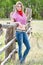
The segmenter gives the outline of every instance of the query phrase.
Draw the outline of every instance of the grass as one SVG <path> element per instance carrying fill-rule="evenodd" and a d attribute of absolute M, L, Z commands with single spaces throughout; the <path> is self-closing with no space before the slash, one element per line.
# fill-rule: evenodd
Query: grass
<path fill-rule="evenodd" d="M 1 42 L 0 48 L 2 48 L 5 44 L 4 43 L 5 37 L 4 32 L 0 37 L 0 44 Z M 0 59 L 3 60 L 4 58 L 4 53 L 5 55 L 4 51 L 1 55 L 0 53 Z"/>
<path fill-rule="evenodd" d="M 38 22 L 36 21 L 34 22 L 33 20 L 31 24 L 32 28 L 32 32 L 33 32 L 31 37 L 30 40 L 30 44 L 31 48 L 29 53 L 28 56 L 27 56 L 25 61 L 26 63 L 22 65 L 43 65 L 43 21 Z M 16 54 L 16 60 L 9 59 L 6 63 L 5 65 L 20 65 L 19 61 L 18 60 L 18 54 Z M 0 36 L 0 41 L 2 44 L 0 47 L 1 48 L 5 45 L 4 40 L 5 40 L 5 36 L 3 32 L 2 36 Z M 5 56 L 5 55 L 4 51 L 1 55 L 0 53 L 0 59 L 3 60 Z M 23 46 L 23 52 L 25 50 L 25 46 Z M 39 43 L 39 48 L 38 46 Z"/>

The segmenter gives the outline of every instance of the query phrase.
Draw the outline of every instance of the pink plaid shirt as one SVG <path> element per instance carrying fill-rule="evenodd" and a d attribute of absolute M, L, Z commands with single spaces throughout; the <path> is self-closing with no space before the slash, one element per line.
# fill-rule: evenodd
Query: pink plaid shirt
<path fill-rule="evenodd" d="M 23 16 L 20 15 L 16 12 L 15 11 L 12 15 L 12 18 L 16 20 L 16 22 L 20 22 L 20 23 L 25 25 L 27 23 L 27 19 L 25 14 L 23 12 Z"/>

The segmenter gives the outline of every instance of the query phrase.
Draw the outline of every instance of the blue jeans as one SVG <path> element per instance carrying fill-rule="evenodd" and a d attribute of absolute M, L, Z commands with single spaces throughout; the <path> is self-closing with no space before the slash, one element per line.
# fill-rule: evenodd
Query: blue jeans
<path fill-rule="evenodd" d="M 19 54 L 18 52 L 19 56 L 19 59 L 22 63 L 24 61 L 30 49 L 30 45 L 27 33 L 25 32 L 16 31 L 16 37 L 18 44 L 19 50 Z M 22 57 L 22 43 L 24 43 L 26 47 L 26 51 L 25 49 L 24 53 Z"/>

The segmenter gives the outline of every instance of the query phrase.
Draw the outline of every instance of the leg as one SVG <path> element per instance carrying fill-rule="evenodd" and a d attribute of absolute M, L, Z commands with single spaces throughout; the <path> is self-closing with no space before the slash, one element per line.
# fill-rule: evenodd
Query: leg
<path fill-rule="evenodd" d="M 16 36 L 19 48 L 18 52 L 19 56 L 19 60 L 21 60 L 22 56 L 22 48 L 23 38 L 23 34 L 21 32 L 17 31 L 16 34 Z"/>
<path fill-rule="evenodd" d="M 30 49 L 29 40 L 26 32 L 23 32 L 23 41 L 26 47 L 26 49 L 23 55 L 23 57 L 21 61 L 22 63 L 24 61 Z"/>

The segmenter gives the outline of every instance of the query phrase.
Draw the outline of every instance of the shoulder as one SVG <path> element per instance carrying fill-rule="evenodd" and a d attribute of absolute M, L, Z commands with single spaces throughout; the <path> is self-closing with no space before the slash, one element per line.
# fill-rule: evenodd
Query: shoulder
<path fill-rule="evenodd" d="M 16 15 L 18 13 L 14 12 L 13 13 L 12 15 Z"/>
<path fill-rule="evenodd" d="M 11 12 L 10 15 L 12 18 L 16 18 L 17 14 L 16 12 Z"/>

